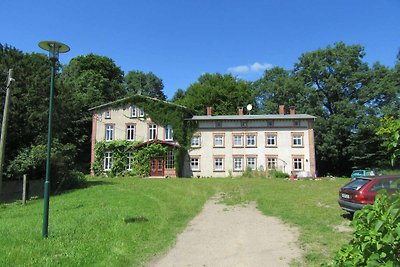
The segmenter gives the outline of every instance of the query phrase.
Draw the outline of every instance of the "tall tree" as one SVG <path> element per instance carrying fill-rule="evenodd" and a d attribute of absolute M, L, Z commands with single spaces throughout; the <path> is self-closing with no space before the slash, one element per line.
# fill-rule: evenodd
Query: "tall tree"
<path fill-rule="evenodd" d="M 122 70 L 116 65 L 112 59 L 104 56 L 90 54 L 85 56 L 79 56 L 71 60 L 69 64 L 65 66 L 61 75 L 60 87 L 65 88 L 59 92 L 60 102 L 65 104 L 64 110 L 69 116 L 68 122 L 71 126 L 64 130 L 64 137 L 77 145 L 79 149 L 79 159 L 85 166 L 89 166 L 90 156 L 90 143 L 89 138 L 91 130 L 91 115 L 88 111 L 89 108 L 109 102 L 114 101 L 126 95 L 123 85 L 123 81 L 124 75 Z"/>
<path fill-rule="evenodd" d="M 325 49 L 321 49 L 301 55 L 298 63 L 295 64 L 294 74 L 304 80 L 306 86 L 313 88 L 314 102 L 309 102 L 309 110 L 318 116 L 315 124 L 316 132 L 316 138 L 317 156 L 320 160 L 319 165 L 322 171 L 340 174 L 346 174 L 351 168 L 353 164 L 351 161 L 352 152 L 348 149 L 350 144 L 351 136 L 359 131 L 357 125 L 363 113 L 363 107 L 358 100 L 358 95 L 368 85 L 369 71 L 368 65 L 362 61 L 365 54 L 363 47 L 356 45 L 348 46 L 341 42 L 334 45 L 333 47 L 329 46 Z"/>
<path fill-rule="evenodd" d="M 214 74 L 207 73 L 200 76 L 197 81 L 188 87 L 183 98 L 177 100 L 176 103 L 181 104 L 190 108 L 198 115 L 204 115 L 207 106 L 213 107 L 213 114 L 220 115 L 237 114 L 237 106 L 245 106 L 248 104 L 255 104 L 254 98 L 252 95 L 252 88 L 250 83 L 246 81 L 238 79 L 230 74 L 223 75 L 218 73 Z"/>
<path fill-rule="evenodd" d="M 259 113 L 264 114 L 273 114 L 278 112 L 278 107 L 281 103 L 287 107 L 294 106 L 300 112 L 306 113 L 307 104 L 310 100 L 310 88 L 305 86 L 302 80 L 290 74 L 290 72 L 279 67 L 275 67 L 269 70 L 266 70 L 263 77 L 253 83 L 255 96 L 259 110 Z"/>
<path fill-rule="evenodd" d="M 129 71 L 125 77 L 126 91 L 129 93 L 140 94 L 148 96 L 162 100 L 166 100 L 166 97 L 163 91 L 164 86 L 162 80 L 155 75 L 151 72 L 147 73 L 140 71 Z"/>

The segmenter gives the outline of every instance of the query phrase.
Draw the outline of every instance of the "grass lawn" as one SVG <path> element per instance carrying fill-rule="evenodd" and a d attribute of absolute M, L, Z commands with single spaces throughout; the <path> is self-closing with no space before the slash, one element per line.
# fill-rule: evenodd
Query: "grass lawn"
<path fill-rule="evenodd" d="M 97 178 L 89 180 L 90 186 L 86 188 L 68 192 L 58 196 L 52 196 L 50 202 L 49 239 L 41 238 L 43 207 L 43 200 L 34 200 L 23 206 L 18 203 L 0 205 L 0 266 L 52 266 L 56 265 L 69 266 L 142 266 L 153 256 L 164 252 L 174 244 L 177 234 L 181 232 L 192 218 L 200 212 L 205 201 L 217 192 L 224 192 L 226 204 L 235 204 L 251 201 L 256 201 L 260 210 L 265 214 L 278 217 L 289 224 L 298 227 L 300 231 L 300 245 L 306 252 L 304 260 L 307 266 L 318 266 L 324 262 L 329 261 L 335 251 L 350 239 L 350 233 L 338 233 L 333 227 L 347 222 L 336 202 L 339 187 L 345 183 L 345 179 L 309 181 L 293 181 L 273 179 L 157 179 L 114 178 L 112 179 Z"/>

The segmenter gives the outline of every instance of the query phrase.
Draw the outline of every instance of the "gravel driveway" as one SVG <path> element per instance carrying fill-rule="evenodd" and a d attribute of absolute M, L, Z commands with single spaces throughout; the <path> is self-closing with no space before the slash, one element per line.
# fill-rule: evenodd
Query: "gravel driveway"
<path fill-rule="evenodd" d="M 256 207 L 255 202 L 244 206 L 228 206 L 217 203 L 218 199 L 214 198 L 206 203 L 201 213 L 192 220 L 185 231 L 178 236 L 176 244 L 167 254 L 152 261 L 147 265 L 152 267 L 179 266 L 282 266 L 288 266 L 290 261 L 294 259 L 301 261 L 302 252 L 296 245 L 298 234 L 297 230 L 286 225 L 277 218 L 264 216 Z"/>

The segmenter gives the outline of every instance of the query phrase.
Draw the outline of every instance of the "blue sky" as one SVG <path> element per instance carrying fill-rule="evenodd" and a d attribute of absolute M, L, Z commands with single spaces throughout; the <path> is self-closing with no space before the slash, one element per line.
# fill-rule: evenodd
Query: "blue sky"
<path fill-rule="evenodd" d="M 366 54 L 365 60 L 370 63 L 378 61 L 387 66 L 393 67 L 400 44 L 400 0 L 338 0 L 332 1 L 310 0 L 267 0 L 263 1 L 253 0 L 180 0 L 139 1 L 119 0 L 110 1 L 96 0 L 64 1 L 34 0 L 1 0 L 0 5 L 0 43 L 7 43 L 25 52 L 42 52 L 37 43 L 43 40 L 55 40 L 66 43 L 71 47 L 71 51 L 60 56 L 60 61 L 65 64 L 75 57 L 92 53 L 110 57 L 126 73 L 131 70 L 151 71 L 163 80 L 165 86 L 164 92 L 170 99 L 178 88 L 185 89 L 203 73 L 232 73 L 240 78 L 254 80 L 260 77 L 265 69 L 275 66 L 291 69 L 301 54 L 343 41 L 347 44 L 360 44 L 364 46 Z"/>

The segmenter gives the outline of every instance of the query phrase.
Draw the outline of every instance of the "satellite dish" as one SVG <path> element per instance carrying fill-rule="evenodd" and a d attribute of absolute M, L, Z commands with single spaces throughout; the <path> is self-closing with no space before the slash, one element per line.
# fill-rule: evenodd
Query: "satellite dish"
<path fill-rule="evenodd" d="M 250 111 L 252 110 L 252 105 L 250 104 L 249 103 L 246 107 L 247 110 Z"/>

